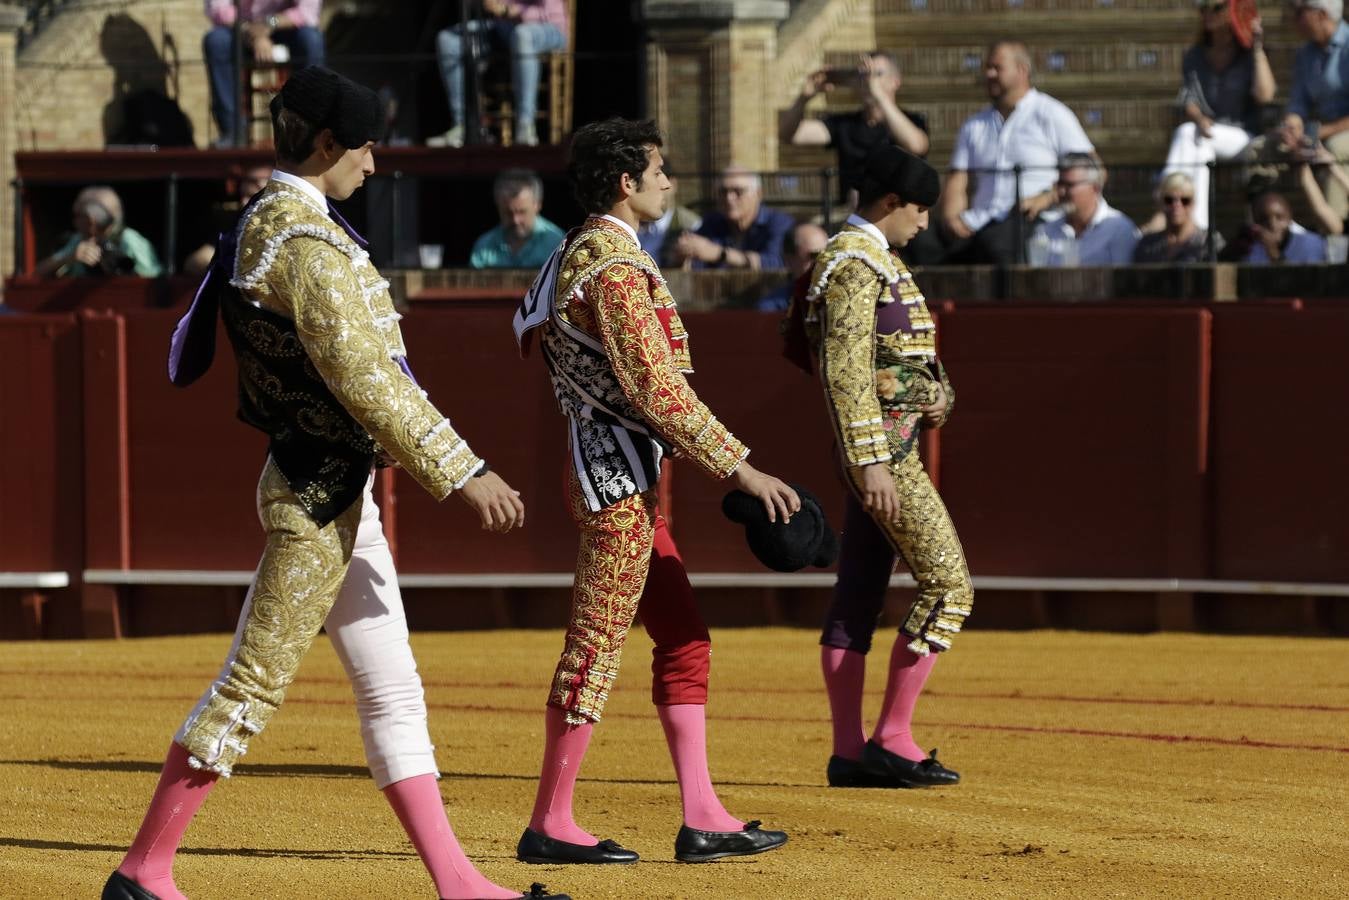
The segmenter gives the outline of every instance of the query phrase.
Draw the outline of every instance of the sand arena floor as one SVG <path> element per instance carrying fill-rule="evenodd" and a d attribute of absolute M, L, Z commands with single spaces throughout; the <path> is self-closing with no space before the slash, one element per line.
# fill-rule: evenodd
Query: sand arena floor
<path fill-rule="evenodd" d="M 732 812 L 791 832 L 788 847 L 762 856 L 695 867 L 672 862 L 672 841 L 679 822 L 677 794 L 660 727 L 647 699 L 649 641 L 634 633 L 624 673 L 582 772 L 577 815 L 582 824 L 643 854 L 636 867 L 531 867 L 513 861 L 514 845 L 528 816 L 541 748 L 541 703 L 561 635 L 550 631 L 416 634 L 451 819 L 470 854 L 492 879 L 518 887 L 537 879 L 578 898 L 1193 897 L 1349 897 L 1349 665 L 1345 641 L 1257 637 L 972 632 L 938 665 L 917 716 L 917 738 L 963 774 L 964 784 L 939 791 L 836 790 L 823 786 L 830 736 L 813 633 L 783 629 L 718 631 L 709 715 L 712 772 Z M 109 642 L 0 644 L 0 898 L 94 898 L 138 825 L 171 734 L 220 663 L 230 638 L 215 636 Z M 232 780 L 217 788 L 190 831 L 176 870 L 179 887 L 193 898 L 432 898 L 435 890 L 366 772 L 348 687 L 327 639 L 319 639 L 286 703 Z M 873 652 L 868 712 L 878 707 L 889 638 Z"/>

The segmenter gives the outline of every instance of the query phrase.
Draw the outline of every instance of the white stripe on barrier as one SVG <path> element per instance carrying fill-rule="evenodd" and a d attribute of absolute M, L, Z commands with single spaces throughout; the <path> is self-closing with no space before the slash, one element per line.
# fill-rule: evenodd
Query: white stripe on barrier
<path fill-rule="evenodd" d="M 1238 580 L 1143 578 L 1045 578 L 1022 576 L 976 576 L 972 579 L 977 590 L 1076 592 L 1198 593 L 1321 596 L 1349 596 L 1349 583 L 1316 583 Z M 405 574 L 399 576 L 400 586 L 411 589 L 438 588 L 558 588 L 572 585 L 572 574 L 568 572 L 543 573 L 473 573 Z M 94 584 L 135 585 L 246 586 L 252 582 L 252 571 L 164 570 L 103 570 L 85 570 L 84 582 Z M 837 576 L 830 572 L 803 573 L 690 573 L 690 580 L 696 588 L 809 588 L 832 587 Z M 915 581 L 907 574 L 897 574 L 891 577 L 892 587 L 915 587 Z M 40 585 L 63 588 L 67 582 Z M 64 577 L 65 573 L 32 573 Z M 4 574 L 0 572 L 0 586 L 4 586 Z"/>
<path fill-rule="evenodd" d="M 68 587 L 70 582 L 68 573 L 61 571 L 45 571 L 43 572 L 0 572 L 0 588 L 23 589 L 58 589 Z"/>

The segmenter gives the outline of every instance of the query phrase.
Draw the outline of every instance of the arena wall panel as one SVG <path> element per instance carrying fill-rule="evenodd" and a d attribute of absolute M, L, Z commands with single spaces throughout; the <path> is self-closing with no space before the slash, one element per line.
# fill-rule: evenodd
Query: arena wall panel
<path fill-rule="evenodd" d="M 1345 471 L 1345 448 L 1349 446 L 1349 421 L 1341 412 L 1349 390 L 1349 369 L 1344 362 L 1345 347 L 1349 347 L 1349 308 L 1330 304 L 1261 307 L 1234 306 L 1216 311 L 1213 364 L 1214 448 L 1212 477 L 1214 504 L 1212 565 L 1214 577 L 1330 581 L 1349 580 L 1349 479 Z"/>

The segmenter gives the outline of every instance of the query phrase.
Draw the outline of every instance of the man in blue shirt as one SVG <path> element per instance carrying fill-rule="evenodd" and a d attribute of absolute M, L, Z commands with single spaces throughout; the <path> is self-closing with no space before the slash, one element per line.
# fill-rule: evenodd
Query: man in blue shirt
<path fill-rule="evenodd" d="M 1294 0 L 1291 11 L 1297 31 L 1307 41 L 1297 52 L 1294 62 L 1293 79 L 1288 106 L 1279 137 L 1285 148 L 1297 148 L 1320 139 L 1339 161 L 1349 160 L 1349 26 L 1342 21 L 1343 0 Z M 1329 179 L 1323 184 L 1328 204 L 1342 219 L 1349 213 L 1349 193 L 1336 181 Z"/>
<path fill-rule="evenodd" d="M 675 249 L 676 261 L 698 269 L 784 269 L 782 250 L 784 239 L 795 223 L 791 215 L 762 206 L 762 183 L 758 175 L 740 167 L 730 167 L 723 172 L 717 187 L 718 210 L 707 215 L 696 232 L 686 232 L 679 237 Z"/>
<path fill-rule="evenodd" d="M 470 266 L 475 269 L 490 268 L 541 268 L 565 236 L 563 230 L 540 214 L 543 190 L 541 180 L 531 171 L 519 169 L 503 171 L 494 182 L 494 196 L 501 224 L 476 239 L 470 258 Z"/>
<path fill-rule="evenodd" d="M 1036 228 L 1028 245 L 1028 261 L 1035 266 L 1058 267 L 1126 265 L 1132 263 L 1134 251 L 1140 235 L 1139 230 L 1129 218 L 1108 204 L 1102 194 L 1103 173 L 1094 156 L 1087 153 L 1068 153 L 1061 158 L 1059 179 L 1054 186 L 1060 209 L 1045 216 Z"/>

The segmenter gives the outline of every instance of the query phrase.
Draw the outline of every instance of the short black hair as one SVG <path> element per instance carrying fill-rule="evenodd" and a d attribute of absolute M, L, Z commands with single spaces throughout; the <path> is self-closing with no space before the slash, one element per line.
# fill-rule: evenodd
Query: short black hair
<path fill-rule="evenodd" d="M 572 140 L 568 174 L 577 202 L 588 214 L 603 214 L 612 209 L 620 195 L 620 180 L 625 174 L 634 178 L 639 186 L 649 162 L 649 147 L 661 147 L 663 139 L 655 120 L 636 121 L 615 117 L 586 125 L 576 131 Z"/>
<path fill-rule="evenodd" d="M 292 110 L 274 104 L 272 108 L 272 120 L 276 158 L 280 161 L 290 163 L 302 163 L 315 153 L 314 143 L 322 129 Z"/>

